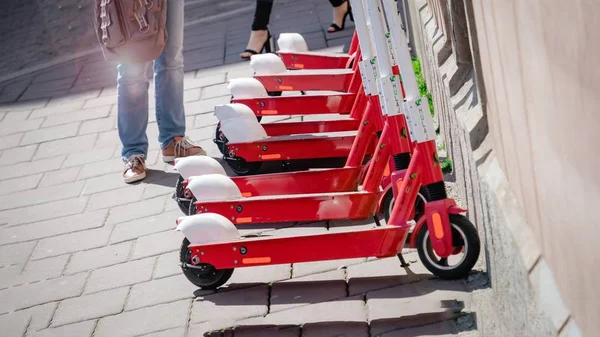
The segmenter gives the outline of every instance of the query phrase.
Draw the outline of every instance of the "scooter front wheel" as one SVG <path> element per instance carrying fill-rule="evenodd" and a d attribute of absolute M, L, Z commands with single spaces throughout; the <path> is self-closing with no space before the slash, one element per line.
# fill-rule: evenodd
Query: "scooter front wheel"
<path fill-rule="evenodd" d="M 182 242 L 180 253 L 180 261 L 182 270 L 187 279 L 193 284 L 204 290 L 213 290 L 225 284 L 231 278 L 234 269 L 224 269 L 218 270 L 209 264 L 203 264 L 191 265 L 191 251 L 188 247 L 190 243 L 188 239 L 184 238 Z"/>
<path fill-rule="evenodd" d="M 465 216 L 456 214 L 450 214 L 449 217 L 452 229 L 453 245 L 453 251 L 451 255 L 447 257 L 438 257 L 433 248 L 429 235 L 429 230 L 426 223 L 417 234 L 417 240 L 416 244 L 419 257 L 424 266 L 435 275 L 443 279 L 459 279 L 467 277 L 477 261 L 480 253 L 480 239 L 476 228 Z"/>
<path fill-rule="evenodd" d="M 393 190 L 389 189 L 386 193 L 382 201 L 381 208 L 383 211 L 384 218 L 387 224 L 388 223 L 392 212 L 395 199 L 393 195 Z M 417 221 L 424 213 L 424 209 L 426 197 L 425 198 L 426 193 L 425 189 L 421 188 L 419 192 L 418 196 L 415 201 L 414 208 L 414 212 L 415 210 L 414 216 L 412 220 Z"/>

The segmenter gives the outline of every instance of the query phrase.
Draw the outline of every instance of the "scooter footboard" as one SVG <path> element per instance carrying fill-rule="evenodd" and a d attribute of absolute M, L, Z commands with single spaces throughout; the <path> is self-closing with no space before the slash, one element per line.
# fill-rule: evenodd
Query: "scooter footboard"
<path fill-rule="evenodd" d="M 235 177 L 231 178 L 238 187 L 243 197 L 272 195 L 301 194 L 318 193 L 352 191 L 356 190 L 361 167 L 344 167 L 339 168 L 278 173 L 250 176 Z"/>
<path fill-rule="evenodd" d="M 303 134 L 273 137 L 246 143 L 236 143 L 230 142 L 228 145 L 228 154 L 230 158 L 237 157 L 242 158 L 247 162 L 255 162 L 309 159 L 334 158 L 347 157 L 353 144 L 356 132 L 347 132 L 342 135 L 336 136 L 329 136 L 322 134 Z"/>
<path fill-rule="evenodd" d="M 318 121 L 296 122 L 285 122 L 262 124 L 265 131 L 269 136 L 279 136 L 297 134 L 324 133 L 332 132 L 353 131 L 358 130 L 360 122 L 359 120 L 351 119 L 346 119 L 342 120 Z"/>
<path fill-rule="evenodd" d="M 302 221 L 311 221 L 349 219 L 357 220 L 370 218 L 376 213 L 378 198 L 381 192 L 351 192 L 291 195 L 283 195 L 245 198 L 227 201 L 219 201 L 195 202 L 198 213 L 214 213 L 222 215 L 237 225 L 263 223 L 268 223 Z"/>
<path fill-rule="evenodd" d="M 278 54 L 288 69 L 326 69 L 347 68 L 352 57 L 351 55 L 345 54 L 336 55 L 330 54 L 326 54 L 315 52 L 285 52 L 279 51 Z"/>
<path fill-rule="evenodd" d="M 310 91 L 314 90 L 347 91 L 353 78 L 354 72 L 349 69 L 326 69 L 330 72 L 320 72 L 316 70 L 293 70 L 282 73 L 271 75 L 254 75 L 255 78 L 262 83 L 266 90 L 270 92 L 275 91 Z"/>
<path fill-rule="evenodd" d="M 350 114 L 353 105 L 356 99 L 356 94 L 348 93 L 341 93 L 343 94 L 325 95 L 285 96 L 271 97 L 232 98 L 234 103 L 240 103 L 249 107 L 258 116 L 285 115 L 300 115 L 323 114 Z"/>
<path fill-rule="evenodd" d="M 189 249 L 193 252 L 192 258 L 198 258 L 200 263 L 208 263 L 219 269 L 257 266 L 261 265 L 294 263 L 367 257 L 376 257 L 380 258 L 394 256 L 400 252 L 404 245 L 409 227 L 389 226 L 353 231 L 289 237 L 269 237 L 247 238 L 211 244 L 189 244 Z"/>

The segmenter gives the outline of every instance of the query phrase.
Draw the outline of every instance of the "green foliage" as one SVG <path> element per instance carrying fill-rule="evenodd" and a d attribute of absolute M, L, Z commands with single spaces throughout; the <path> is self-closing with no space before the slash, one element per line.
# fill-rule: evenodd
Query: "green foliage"
<path fill-rule="evenodd" d="M 452 162 L 450 158 L 446 158 L 441 164 L 442 172 L 445 173 L 451 173 L 453 169 L 452 166 Z"/>
<path fill-rule="evenodd" d="M 434 111 L 433 100 L 431 95 L 427 88 L 422 72 L 420 62 L 417 57 L 412 57 L 412 62 L 413 68 L 415 72 L 417 82 L 419 89 L 419 95 L 427 97 L 428 102 L 430 110 L 432 116 L 434 116 Z"/>

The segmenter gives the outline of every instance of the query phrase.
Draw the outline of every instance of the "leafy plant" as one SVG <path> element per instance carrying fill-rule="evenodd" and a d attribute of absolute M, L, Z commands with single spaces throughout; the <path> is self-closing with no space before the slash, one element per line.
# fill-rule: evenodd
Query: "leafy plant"
<path fill-rule="evenodd" d="M 452 162 L 450 158 L 446 158 L 440 165 L 441 165 L 442 171 L 444 173 L 451 173 L 453 169 L 452 166 Z"/>
<path fill-rule="evenodd" d="M 412 57 L 412 62 L 413 68 L 415 72 L 417 82 L 420 96 L 424 96 L 427 98 L 431 115 L 434 116 L 434 111 L 433 100 L 431 95 L 427 88 L 422 72 L 420 62 L 417 57 Z"/>

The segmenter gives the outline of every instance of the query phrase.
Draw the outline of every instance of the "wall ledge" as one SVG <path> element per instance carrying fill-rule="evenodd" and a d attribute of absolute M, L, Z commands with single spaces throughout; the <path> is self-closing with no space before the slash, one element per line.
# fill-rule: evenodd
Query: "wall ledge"
<path fill-rule="evenodd" d="M 552 273 L 541 253 L 540 247 L 509 184 L 492 147 L 492 140 L 489 134 L 488 121 L 479 98 L 475 72 L 471 64 L 457 64 L 451 49 L 448 55 L 447 42 L 436 22 L 426 0 L 409 0 L 407 12 L 410 17 L 410 34 L 415 37 L 414 46 L 421 63 L 425 80 L 433 97 L 436 117 L 440 124 L 441 134 L 447 145 L 448 154 L 454 163 L 456 184 L 461 188 L 459 199 L 467 200 L 470 218 L 476 222 L 485 247 L 482 251 L 486 262 L 486 272 L 491 288 L 478 290 L 474 293 L 477 321 L 482 336 L 539 336 L 580 337 L 581 333 L 574 319 L 564 304 Z"/>

